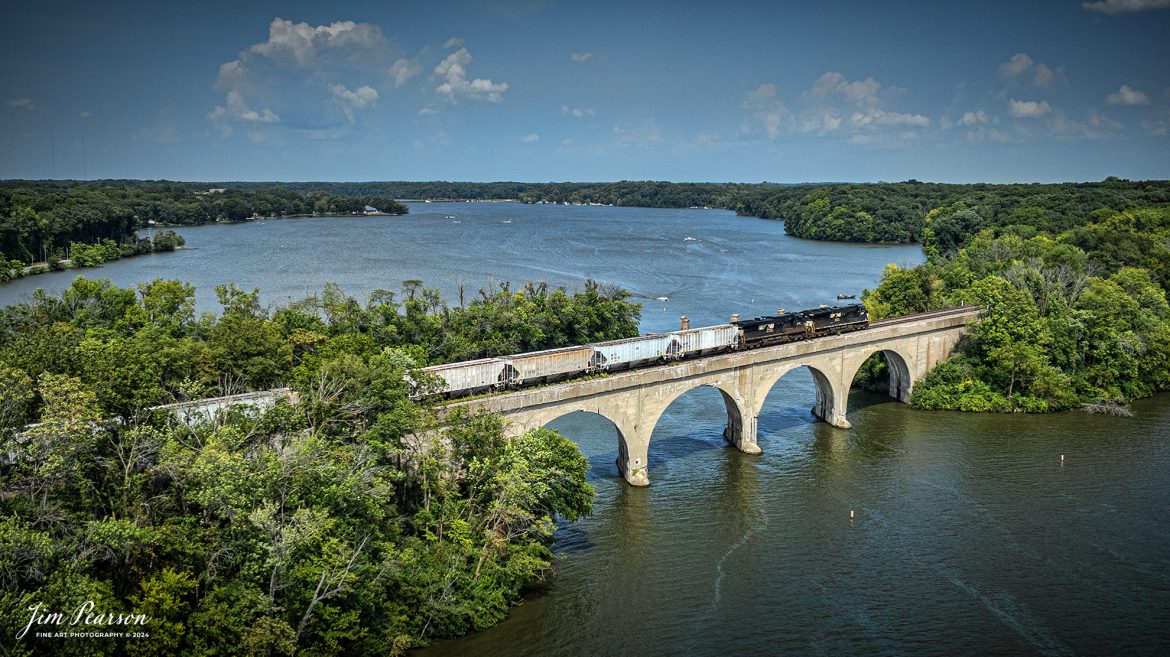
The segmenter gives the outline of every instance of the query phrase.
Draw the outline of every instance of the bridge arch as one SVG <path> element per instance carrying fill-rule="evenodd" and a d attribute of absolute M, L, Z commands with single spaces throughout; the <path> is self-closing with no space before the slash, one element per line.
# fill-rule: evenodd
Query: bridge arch
<path fill-rule="evenodd" d="M 848 397 L 848 383 L 842 384 L 840 369 L 830 360 L 811 359 L 764 370 L 759 377 L 756 384 L 757 393 L 753 416 L 758 417 L 762 411 L 764 403 L 771 391 L 784 376 L 801 368 L 806 368 L 812 376 L 815 392 L 815 400 L 812 410 L 817 417 L 840 428 L 849 428 L 849 423 L 845 416 Z"/>
<path fill-rule="evenodd" d="M 633 485 L 642 486 L 650 484 L 647 474 L 648 464 L 648 439 L 643 439 L 637 423 L 632 421 L 638 416 L 620 412 L 620 408 L 602 404 L 593 406 L 583 405 L 573 408 L 556 407 L 537 414 L 524 415 L 523 424 L 515 421 L 510 425 L 511 432 L 517 435 L 533 429 L 544 427 L 561 418 L 579 413 L 599 417 L 607 421 L 615 430 L 617 441 L 617 465 L 620 473 Z"/>
<path fill-rule="evenodd" d="M 751 412 L 750 405 L 739 391 L 739 386 L 733 381 L 714 380 L 690 382 L 685 386 L 678 387 L 656 399 L 654 405 L 644 411 L 648 435 L 651 437 L 661 417 L 670 406 L 684 396 L 697 389 L 707 387 L 718 391 L 723 402 L 727 418 L 723 435 L 724 439 L 745 453 L 757 454 L 761 451 L 756 442 L 755 421 L 756 415 Z"/>
<path fill-rule="evenodd" d="M 911 390 L 915 379 L 914 375 L 913 360 L 895 346 L 885 346 L 862 352 L 851 360 L 850 366 L 846 370 L 847 391 L 852 385 L 865 362 L 875 354 L 881 354 L 885 361 L 888 371 L 888 394 L 895 399 L 905 403 L 909 402 Z"/>

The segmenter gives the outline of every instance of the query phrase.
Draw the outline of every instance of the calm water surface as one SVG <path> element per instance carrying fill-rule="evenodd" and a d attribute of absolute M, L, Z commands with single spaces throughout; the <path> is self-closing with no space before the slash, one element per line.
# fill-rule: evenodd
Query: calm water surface
<path fill-rule="evenodd" d="M 676 402 L 655 431 L 650 449 L 650 487 L 630 488 L 615 474 L 616 436 L 583 413 L 561 419 L 556 428 L 579 439 L 593 466 L 592 481 L 599 493 L 594 516 L 559 532 L 556 578 L 497 627 L 463 639 L 438 643 L 420 654 L 438 655 L 1165 655 L 1170 648 L 1170 488 L 1170 396 L 1137 402 L 1135 419 L 1117 420 L 1072 413 L 1039 417 L 917 412 L 877 396 L 854 392 L 848 432 L 812 421 L 807 409 L 812 391 L 771 395 L 760 418 L 762 456 L 746 456 L 722 443 L 722 400 L 704 388 L 688 394 L 701 414 Z"/>
<path fill-rule="evenodd" d="M 176 229 L 186 238 L 190 250 L 130 258 L 97 268 L 39 275 L 0 285 L 0 306 L 26 300 L 37 287 L 58 293 L 78 275 L 108 279 L 124 287 L 161 277 L 182 279 L 196 285 L 200 310 L 219 311 L 213 287 L 230 281 L 247 290 L 257 286 L 268 303 L 285 303 L 319 293 L 327 280 L 363 300 L 375 289 L 400 290 L 404 279 L 422 279 L 428 286 L 441 288 L 449 301 L 457 303 L 460 284 L 470 301 L 484 285 L 510 280 L 515 288 L 529 279 L 577 288 L 589 277 L 631 289 L 644 304 L 643 330 L 677 328 L 679 314 L 688 314 L 695 323 L 725 322 L 734 311 L 747 316 L 774 312 L 777 306 L 793 308 L 832 302 L 838 293 L 859 293 L 863 287 L 873 287 L 887 261 L 910 265 L 923 261 L 920 248 L 837 244 L 800 240 L 784 234 L 782 222 L 739 217 L 727 211 L 524 205 L 511 203 L 413 203 L 409 215 L 398 217 L 302 218 Z"/>
<path fill-rule="evenodd" d="M 495 628 L 419 651 L 428 657 L 447 655 L 1164 655 L 1170 648 L 1170 396 L 1137 402 L 1133 419 L 1099 418 L 1076 413 L 1040 417 L 923 413 L 874 395 L 853 393 L 848 432 L 815 422 L 809 412 L 814 396 L 810 375 L 803 368 L 783 377 L 770 393 L 759 421 L 762 456 L 747 456 L 725 446 L 721 437 L 726 412 L 718 392 L 704 387 L 685 394 L 666 411 L 654 432 L 649 455 L 650 488 L 631 489 L 616 474 L 617 437 L 611 424 L 595 416 L 573 414 L 556 421 L 555 427 L 578 442 L 592 464 L 590 477 L 598 493 L 593 516 L 557 532 L 556 576 Z M 537 279 L 573 287 L 589 277 L 631 289 L 644 304 L 642 330 L 673 329 L 683 313 L 696 325 L 724 322 L 733 311 L 747 316 L 832 302 L 836 294 L 874 286 L 887 261 L 911 266 L 923 260 L 919 248 L 812 243 L 784 235 L 782 224 L 715 211 L 478 204 L 414 204 L 408 217 L 301 219 L 181 229 L 193 250 L 124 260 L 83 274 L 126 286 L 160 277 L 185 279 L 197 285 L 200 310 L 217 311 L 213 287 L 229 281 L 260 289 L 266 302 L 278 304 L 312 295 L 328 280 L 360 298 L 377 288 L 398 289 L 403 279 L 420 278 L 456 301 L 460 284 L 471 297 L 487 282 Z M 26 299 L 37 286 L 59 292 L 77 273 L 68 271 L 0 285 L 0 305 Z"/>

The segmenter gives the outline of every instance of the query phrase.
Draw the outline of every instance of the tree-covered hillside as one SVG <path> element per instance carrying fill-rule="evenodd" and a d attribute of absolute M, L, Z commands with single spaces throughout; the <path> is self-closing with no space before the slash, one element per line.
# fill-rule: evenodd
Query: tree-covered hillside
<path fill-rule="evenodd" d="M 507 441 L 498 415 L 443 416 L 427 402 L 412 399 L 408 378 L 426 390 L 439 386 L 415 368 L 433 362 L 635 335 L 640 309 L 625 292 L 591 284 L 575 292 L 535 284 L 489 289 L 460 307 L 450 307 L 418 281 L 405 281 L 401 294 L 378 290 L 364 304 L 328 284 L 321 296 L 280 308 L 261 308 L 257 294 L 228 286 L 217 289 L 223 312 L 196 316 L 192 286 L 162 279 L 130 290 L 79 277 L 61 296 L 38 295 L 30 302 L 0 310 L 0 608 L 74 611 L 90 600 L 96 613 L 142 615 L 147 639 L 19 638 L 28 614 L 0 613 L 0 651 L 7 655 L 398 655 L 435 637 L 456 636 L 500 622 L 525 588 L 548 577 L 555 521 L 572 521 L 590 510 L 594 491 L 585 479 L 589 463 L 569 440 L 545 428 Z M 290 385 L 298 395 L 265 412 L 234 410 L 205 422 L 183 423 L 153 404 L 280 385 Z"/>

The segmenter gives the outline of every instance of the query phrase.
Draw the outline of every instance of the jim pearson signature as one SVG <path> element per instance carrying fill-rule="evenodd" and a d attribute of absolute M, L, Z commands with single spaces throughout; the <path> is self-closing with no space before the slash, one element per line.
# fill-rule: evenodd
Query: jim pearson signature
<path fill-rule="evenodd" d="M 97 626 L 101 627 L 120 626 L 145 626 L 150 618 L 143 614 L 121 614 L 93 613 L 96 606 L 93 601 L 86 601 L 79 606 L 76 611 L 68 614 L 57 612 L 42 612 L 43 603 L 38 603 L 27 608 L 31 613 L 28 622 L 21 631 L 16 634 L 17 640 L 25 637 L 31 628 L 49 625 L 57 627 L 64 626 L 76 627 L 81 626 L 90 627 Z"/>

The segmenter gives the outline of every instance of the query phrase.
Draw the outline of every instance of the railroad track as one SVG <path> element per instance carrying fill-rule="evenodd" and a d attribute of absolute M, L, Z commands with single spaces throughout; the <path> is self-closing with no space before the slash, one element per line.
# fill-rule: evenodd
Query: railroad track
<path fill-rule="evenodd" d="M 898 317 L 872 321 L 869 324 L 869 328 L 872 328 L 921 320 L 960 314 L 965 314 L 977 309 L 977 306 L 962 306 L 958 307 Z"/>

